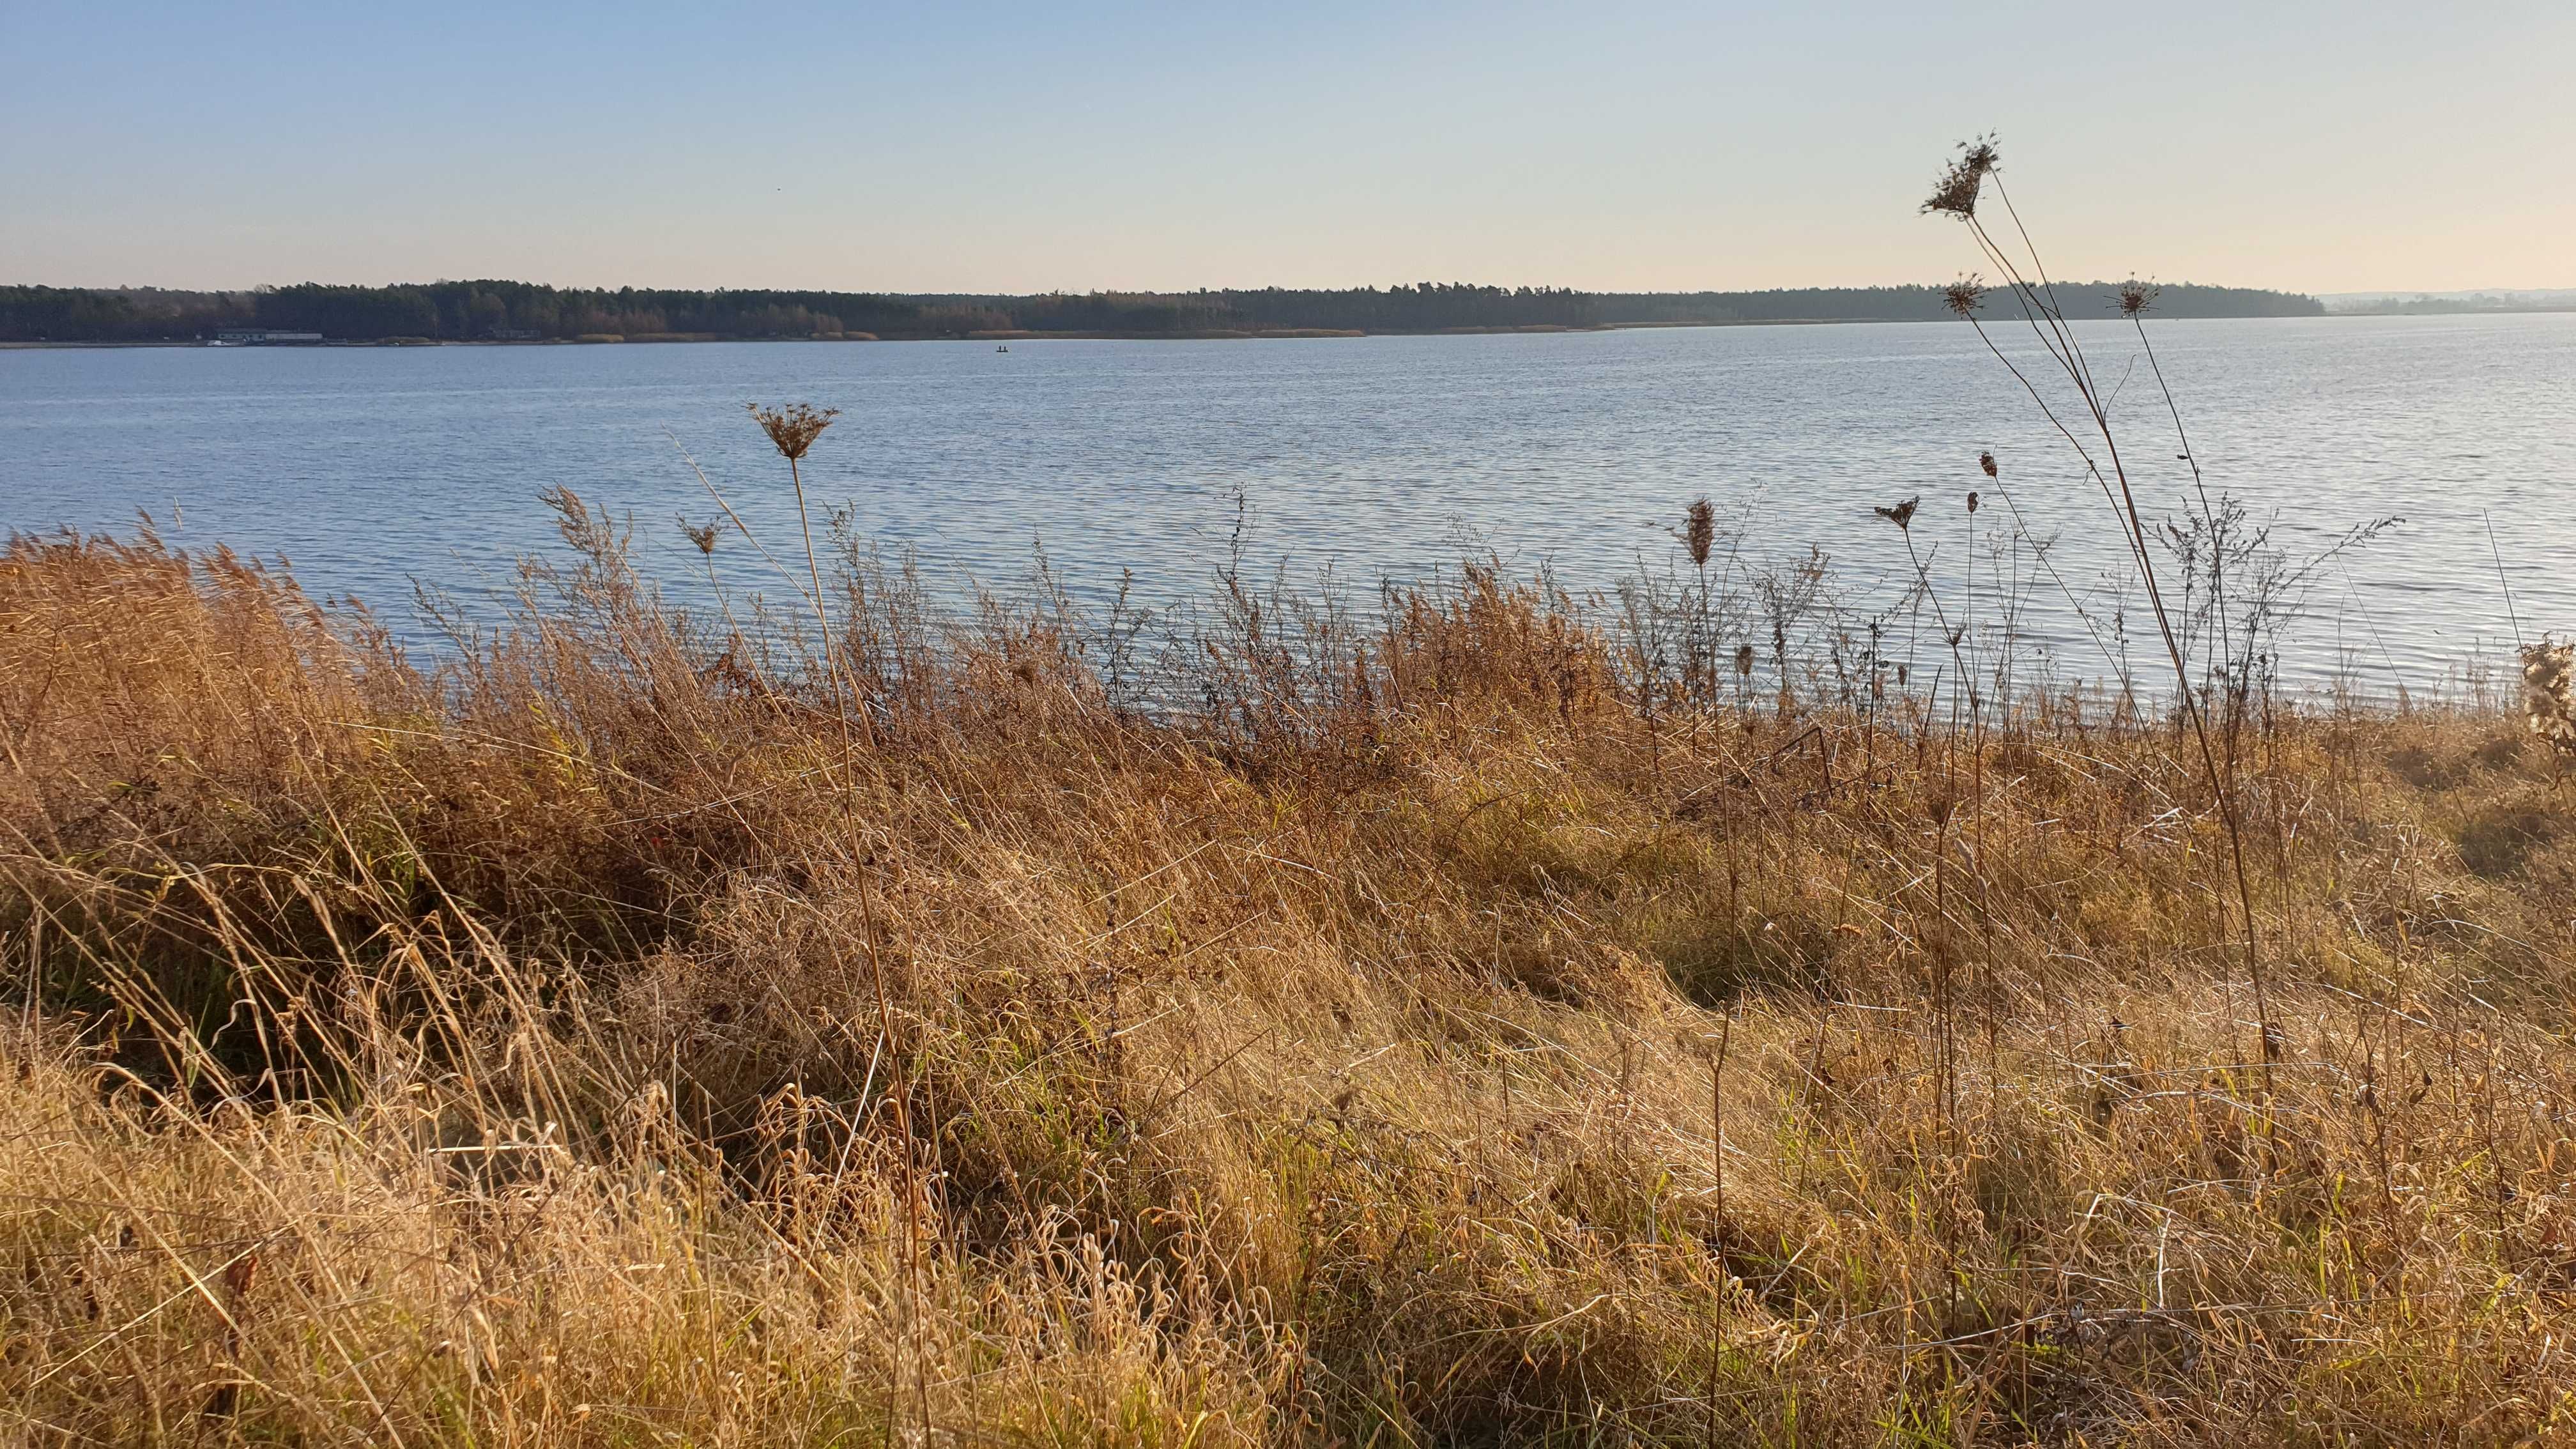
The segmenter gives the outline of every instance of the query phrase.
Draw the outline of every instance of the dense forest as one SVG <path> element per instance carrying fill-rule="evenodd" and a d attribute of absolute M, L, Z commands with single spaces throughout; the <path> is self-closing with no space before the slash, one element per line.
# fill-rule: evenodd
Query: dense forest
<path fill-rule="evenodd" d="M 646 340 L 683 338 L 954 337 L 993 332 L 1177 335 L 1303 330 L 1421 333 L 1456 329 L 1933 320 L 1945 316 L 1942 288 L 1921 285 L 1738 292 L 1624 293 L 1425 282 L 1383 288 L 1211 290 L 1163 294 L 915 295 L 759 290 L 572 289 L 488 279 L 371 287 L 304 284 L 239 292 L 0 286 L 0 342 L 133 342 L 198 340 L 232 327 L 312 332 L 340 341 Z M 2162 289 L 2157 310 L 2166 316 L 2314 316 L 2323 310 L 2313 297 L 2252 289 L 2173 284 Z M 2056 299 L 2070 318 L 2113 315 L 2116 283 L 2060 284 Z"/>

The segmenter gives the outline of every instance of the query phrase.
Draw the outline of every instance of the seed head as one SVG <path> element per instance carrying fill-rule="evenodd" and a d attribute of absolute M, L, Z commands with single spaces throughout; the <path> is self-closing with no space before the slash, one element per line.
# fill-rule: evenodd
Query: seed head
<path fill-rule="evenodd" d="M 692 524 L 683 517 L 678 520 L 679 527 L 685 538 L 699 550 L 703 556 L 711 556 L 719 536 L 720 525 L 712 520 L 704 524 Z"/>
<path fill-rule="evenodd" d="M 1734 659 L 1737 675 L 1749 677 L 1753 672 L 1756 656 L 1754 647 L 1749 642 L 1737 646 Z"/>
<path fill-rule="evenodd" d="M 1945 287 L 1943 295 L 1945 305 L 1961 318 L 1972 318 L 1980 308 L 1986 291 L 1977 274 L 1969 273 Z"/>
<path fill-rule="evenodd" d="M 1921 208 L 1923 212 L 1955 215 L 1963 220 L 1973 219 L 1983 180 L 1998 167 L 1998 153 L 1990 137 L 1981 135 L 1971 142 L 1960 142 L 1957 155 L 1940 175 L 1932 192 Z"/>
<path fill-rule="evenodd" d="M 2117 298 L 2120 313 L 2125 318 L 2137 318 L 2152 306 L 2160 292 L 2160 287 L 2132 279 L 2120 285 Z"/>
<path fill-rule="evenodd" d="M 2524 693 L 2524 711 L 2529 732 L 2556 750 L 2576 753 L 2576 643 L 2552 644 L 2546 635 L 2541 642 L 2520 650 Z"/>
<path fill-rule="evenodd" d="M 1985 451 L 1980 453 L 1979 464 L 1982 472 L 1990 478 L 1998 478 L 1998 465 L 1994 454 L 1990 451 Z"/>
<path fill-rule="evenodd" d="M 1703 497 L 1690 504 L 1686 512 L 1684 540 L 1694 566 L 1705 567 L 1712 550 L 1715 530 L 1715 510 L 1710 500 Z"/>
<path fill-rule="evenodd" d="M 1892 522 L 1902 530 L 1910 532 L 1910 522 L 1918 509 L 1919 495 L 1891 507 L 1874 507 L 1873 511 L 1878 515 Z"/>
<path fill-rule="evenodd" d="M 746 408 L 782 456 L 793 462 L 801 459 L 819 436 L 839 414 L 839 409 L 818 410 L 803 402 L 773 408 L 747 403 Z"/>
<path fill-rule="evenodd" d="M 1978 511 L 1980 500 L 1980 494 L 1972 490 L 1966 495 L 1966 510 L 1971 515 Z"/>

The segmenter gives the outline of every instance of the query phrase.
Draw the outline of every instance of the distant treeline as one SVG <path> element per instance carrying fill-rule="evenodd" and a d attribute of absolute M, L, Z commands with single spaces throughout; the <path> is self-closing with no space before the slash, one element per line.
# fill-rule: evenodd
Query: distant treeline
<path fill-rule="evenodd" d="M 915 295 L 759 290 L 571 289 L 507 281 L 460 281 L 374 287 L 309 284 L 235 292 L 0 286 L 0 341 L 96 342 L 186 340 L 237 327 L 310 332 L 349 342 L 410 338 L 457 341 L 698 336 L 792 338 L 862 333 L 902 339 L 1007 332 L 1157 335 L 1307 330 L 1421 333 L 1456 329 L 1937 320 L 1945 316 L 1942 288 L 1921 285 L 1742 292 L 1598 293 L 1559 288 L 1429 283 L 1335 290 L 1279 289 L 1029 296 Z M 2321 303 L 2305 294 L 2183 284 L 2163 287 L 2156 309 L 2161 315 L 2205 317 L 2318 315 Z M 2116 283 L 2059 284 L 2055 298 L 2070 318 L 2114 315 Z"/>
<path fill-rule="evenodd" d="M 2531 294 L 2480 294 L 2465 296 L 2427 296 L 2359 299 L 2336 299 L 2328 304 L 2327 311 L 2339 315 L 2443 315 L 2499 313 L 2576 312 L 2576 290 Z"/>

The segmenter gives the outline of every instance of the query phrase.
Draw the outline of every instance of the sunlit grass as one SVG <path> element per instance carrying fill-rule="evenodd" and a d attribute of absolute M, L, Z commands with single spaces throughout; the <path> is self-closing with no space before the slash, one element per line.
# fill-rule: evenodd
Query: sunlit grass
<path fill-rule="evenodd" d="M 0 1420 L 27 1442 L 259 1438 L 352 1443 L 916 1442 L 1163 1443 L 1703 1442 L 2508 1442 L 2565 1427 L 2575 1246 L 2566 896 L 2576 861 L 2549 753 L 2504 711 L 2262 709 L 2234 754 L 2280 1059 L 2269 1068 L 2222 907 L 2236 890 L 2202 760 L 2165 718 L 2028 688 L 1967 722 L 1903 689 L 1743 688 L 1730 612 L 1695 580 L 1657 619 L 1692 638 L 1657 685 L 1642 636 L 1485 570 L 1362 616 L 1234 583 L 1201 619 L 1125 636 L 1046 591 L 935 627 L 902 576 L 826 546 L 758 582 L 825 596 L 729 625 L 655 604 L 607 519 L 561 495 L 572 564 L 531 570 L 515 624 L 430 667 L 257 567 L 138 542 L 16 539 L 0 559 L 0 922 L 10 1005 L 0 1123 Z"/>

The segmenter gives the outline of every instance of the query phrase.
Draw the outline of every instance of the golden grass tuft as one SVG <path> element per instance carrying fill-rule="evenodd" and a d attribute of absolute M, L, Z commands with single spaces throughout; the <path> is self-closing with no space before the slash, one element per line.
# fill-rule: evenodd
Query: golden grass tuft
<path fill-rule="evenodd" d="M 2519 651 L 2523 689 L 2523 711 L 2527 728 L 2534 737 L 2556 751 L 2576 750 L 2576 644 L 2554 644 L 2544 637 L 2542 642 Z"/>

